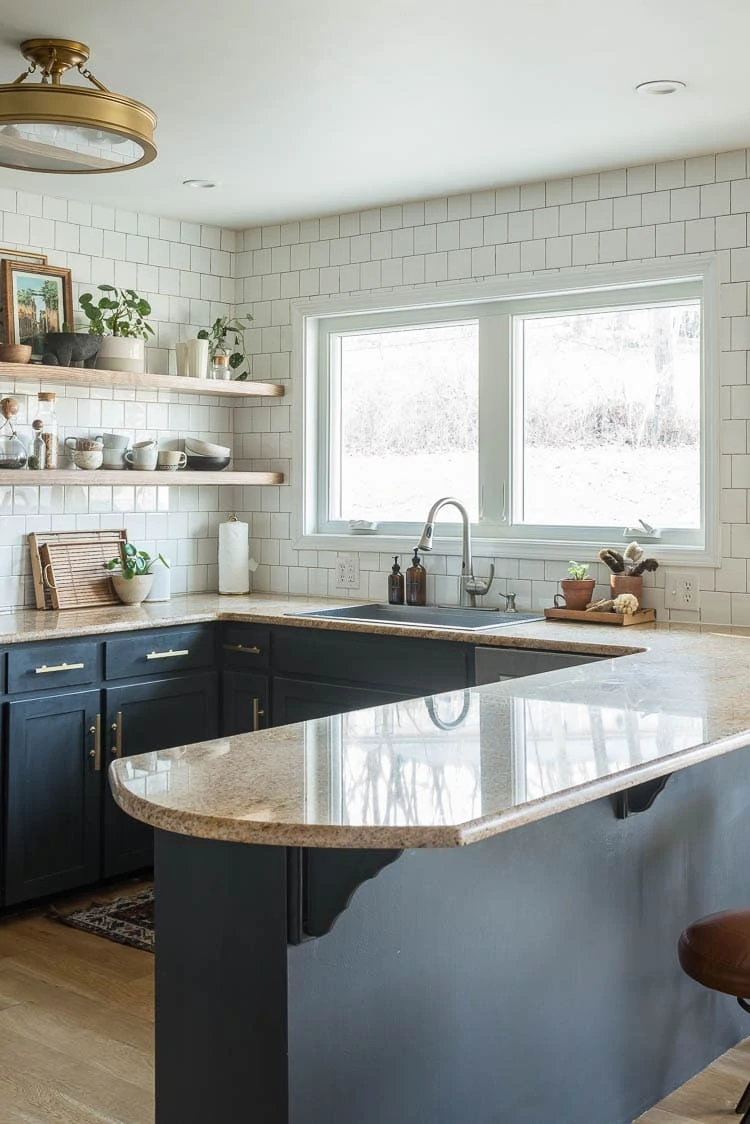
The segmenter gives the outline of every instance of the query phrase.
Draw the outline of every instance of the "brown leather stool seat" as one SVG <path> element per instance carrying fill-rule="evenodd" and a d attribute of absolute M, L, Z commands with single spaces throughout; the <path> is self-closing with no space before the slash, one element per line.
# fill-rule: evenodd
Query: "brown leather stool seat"
<path fill-rule="evenodd" d="M 735 997 L 744 1010 L 750 1012 L 748 1001 L 750 994 L 750 909 L 719 912 L 705 917 L 687 927 L 681 935 L 678 944 L 679 961 L 686 974 L 706 987 Z M 743 1113 L 741 1124 L 750 1124 L 750 1083 L 736 1106 L 736 1113 Z"/>

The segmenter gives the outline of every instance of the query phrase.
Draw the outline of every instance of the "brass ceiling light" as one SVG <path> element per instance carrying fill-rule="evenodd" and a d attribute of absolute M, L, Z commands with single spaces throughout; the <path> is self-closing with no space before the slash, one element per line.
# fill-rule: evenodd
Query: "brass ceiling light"
<path fill-rule="evenodd" d="M 36 172 L 90 174 L 126 170 L 149 163 L 157 156 L 153 138 L 156 115 L 143 104 L 108 90 L 85 66 L 89 56 L 89 47 L 76 41 L 37 38 L 23 42 L 19 49 L 30 65 L 13 83 L 0 85 L 0 166 Z M 93 86 L 62 85 L 62 75 L 74 68 Z M 41 82 L 26 84 L 26 78 L 38 72 Z"/>

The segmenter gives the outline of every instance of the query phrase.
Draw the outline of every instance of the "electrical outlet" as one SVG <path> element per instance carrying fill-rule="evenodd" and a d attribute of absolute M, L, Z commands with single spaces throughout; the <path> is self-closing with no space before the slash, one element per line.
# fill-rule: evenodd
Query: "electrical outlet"
<path fill-rule="evenodd" d="M 360 576 L 359 555 L 353 552 L 349 553 L 337 553 L 336 559 L 335 576 L 335 586 L 338 588 L 358 588 L 360 584 Z"/>
<path fill-rule="evenodd" d="M 700 607 L 700 576 L 698 572 L 690 570 L 678 571 L 666 571 L 665 596 L 665 608 L 679 610 L 698 611 Z"/>

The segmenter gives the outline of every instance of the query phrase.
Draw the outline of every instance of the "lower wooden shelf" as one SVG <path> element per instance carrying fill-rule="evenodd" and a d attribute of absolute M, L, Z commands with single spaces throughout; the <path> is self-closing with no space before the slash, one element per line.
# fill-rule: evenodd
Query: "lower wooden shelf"
<path fill-rule="evenodd" d="M 268 485 L 284 483 L 284 475 L 278 472 L 224 471 L 214 472 L 190 470 L 168 471 L 106 470 L 87 471 L 78 469 L 41 471 L 0 469 L 0 485 L 33 486 L 76 485 L 85 486 L 147 485 L 154 486 L 216 485 Z"/>

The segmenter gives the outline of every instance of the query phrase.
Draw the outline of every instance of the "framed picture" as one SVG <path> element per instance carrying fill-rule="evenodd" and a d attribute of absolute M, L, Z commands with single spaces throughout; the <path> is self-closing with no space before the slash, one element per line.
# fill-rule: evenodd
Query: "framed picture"
<path fill-rule="evenodd" d="M 64 323 L 73 324 L 73 312 L 71 270 L 52 266 L 3 260 L 2 265 L 0 300 L 2 307 L 2 342 L 13 344 L 28 344 L 32 346 L 32 359 L 39 359 L 43 352 L 43 338 L 46 332 L 60 332 Z"/>

